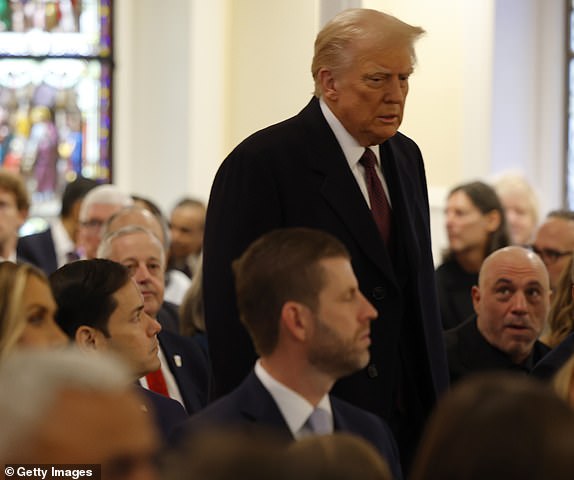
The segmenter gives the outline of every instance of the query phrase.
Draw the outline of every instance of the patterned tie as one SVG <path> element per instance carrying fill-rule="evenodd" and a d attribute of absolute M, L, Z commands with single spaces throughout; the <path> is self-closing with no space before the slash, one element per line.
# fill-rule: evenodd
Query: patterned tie
<path fill-rule="evenodd" d="M 311 414 L 306 422 L 312 432 L 317 435 L 322 435 L 332 433 L 332 429 L 329 414 L 326 410 L 319 408 L 315 408 Z"/>
<path fill-rule="evenodd" d="M 148 385 L 148 389 L 155 392 L 163 395 L 169 398 L 169 394 L 166 382 L 160 367 L 157 371 L 149 373 L 145 377 Z"/>
<path fill-rule="evenodd" d="M 365 151 L 359 161 L 365 169 L 367 188 L 373 217 L 382 238 L 387 246 L 389 246 L 391 231 L 391 217 L 392 211 L 380 180 L 377 174 L 376 169 L 377 161 L 376 156 L 371 149 L 366 148 Z"/>

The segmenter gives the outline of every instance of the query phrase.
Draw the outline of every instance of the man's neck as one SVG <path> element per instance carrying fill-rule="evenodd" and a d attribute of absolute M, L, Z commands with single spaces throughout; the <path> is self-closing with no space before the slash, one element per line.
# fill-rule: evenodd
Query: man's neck
<path fill-rule="evenodd" d="M 261 357 L 260 360 L 261 365 L 266 371 L 271 376 L 277 381 L 299 394 L 308 401 L 311 405 L 316 406 L 324 396 L 329 393 L 336 380 L 330 378 L 325 374 L 317 371 L 311 366 L 307 364 L 303 365 L 296 359 L 292 359 L 288 361 L 284 359 L 280 359 L 272 355 L 267 357 Z"/>
<path fill-rule="evenodd" d="M 12 260 L 16 258 L 16 255 L 14 245 L 12 245 L 12 242 L 5 242 L 4 244 L 0 245 L 0 257 L 4 260 Z"/>

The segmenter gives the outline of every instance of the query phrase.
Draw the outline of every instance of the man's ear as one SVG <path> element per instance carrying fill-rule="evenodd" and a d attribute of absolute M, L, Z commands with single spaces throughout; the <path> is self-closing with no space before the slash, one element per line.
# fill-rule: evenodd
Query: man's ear
<path fill-rule="evenodd" d="M 98 350 L 98 348 L 100 343 L 98 338 L 101 333 L 96 329 L 90 326 L 82 325 L 76 331 L 74 338 L 76 345 L 82 350 Z"/>
<path fill-rule="evenodd" d="M 318 73 L 318 79 L 321 86 L 321 93 L 322 97 L 331 101 L 336 101 L 338 97 L 338 93 L 337 84 L 332 72 L 332 71 L 326 68 L 321 68 Z"/>
<path fill-rule="evenodd" d="M 298 341 L 303 342 L 308 338 L 312 315 L 310 309 L 306 306 L 298 302 L 288 301 L 283 306 L 281 310 L 281 327 L 280 331 L 284 330 L 286 334 Z"/>
<path fill-rule="evenodd" d="M 480 288 L 476 285 L 472 287 L 471 292 L 472 299 L 474 311 L 478 316 L 478 311 L 481 297 L 480 292 Z"/>

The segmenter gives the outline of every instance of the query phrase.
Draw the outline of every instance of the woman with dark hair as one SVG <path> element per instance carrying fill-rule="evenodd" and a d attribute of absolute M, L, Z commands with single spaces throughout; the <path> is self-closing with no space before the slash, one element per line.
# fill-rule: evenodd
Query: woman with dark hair
<path fill-rule="evenodd" d="M 504 212 L 501 202 L 494 189 L 483 182 L 476 181 L 458 186 L 449 191 L 445 213 L 449 247 L 443 257 L 443 262 L 436 271 L 437 288 L 443 328 L 447 329 L 454 328 L 474 313 L 471 296 L 471 287 L 477 284 L 479 272 L 483 261 L 489 254 L 498 249 L 510 245 Z"/>

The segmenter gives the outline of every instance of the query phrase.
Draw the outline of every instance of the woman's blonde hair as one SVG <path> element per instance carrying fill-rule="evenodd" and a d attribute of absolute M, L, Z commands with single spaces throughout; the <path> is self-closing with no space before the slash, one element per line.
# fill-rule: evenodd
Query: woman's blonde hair
<path fill-rule="evenodd" d="M 25 318 L 22 314 L 22 304 L 28 278 L 33 275 L 48 285 L 47 277 L 34 266 L 27 264 L 16 264 L 12 262 L 5 261 L 0 263 L 0 360 L 4 359 L 14 348 L 21 336 L 26 325 Z"/>
<path fill-rule="evenodd" d="M 548 345 L 553 348 L 566 338 L 574 329 L 574 300 L 572 296 L 572 288 L 574 284 L 574 265 L 573 258 L 570 258 L 567 266 L 562 273 L 559 279 L 556 289 L 553 294 L 553 297 L 547 321 L 547 328 L 548 332 L 544 334 L 541 340 Z"/>
<path fill-rule="evenodd" d="M 571 392 L 574 373 L 574 354 L 555 374 L 552 379 L 552 387 L 559 397 L 566 401 L 574 408 L 574 404 L 572 403 Z"/>

